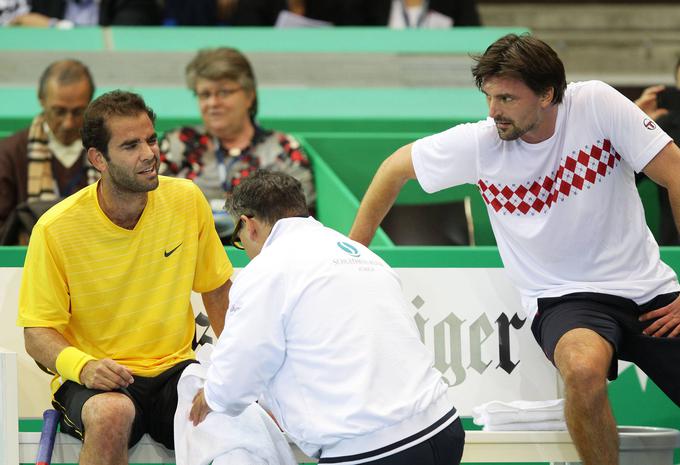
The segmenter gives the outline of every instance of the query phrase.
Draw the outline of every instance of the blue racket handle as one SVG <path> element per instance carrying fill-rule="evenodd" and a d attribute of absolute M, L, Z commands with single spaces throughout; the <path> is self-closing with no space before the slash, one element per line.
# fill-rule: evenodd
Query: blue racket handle
<path fill-rule="evenodd" d="M 51 462 L 58 422 L 60 418 L 60 412 L 52 409 L 48 409 L 43 414 L 43 425 L 40 438 L 36 460 L 36 465 L 50 465 Z"/>

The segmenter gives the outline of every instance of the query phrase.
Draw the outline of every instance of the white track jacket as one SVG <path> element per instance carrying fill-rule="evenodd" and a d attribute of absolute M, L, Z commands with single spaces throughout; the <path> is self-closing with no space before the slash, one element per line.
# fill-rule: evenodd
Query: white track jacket
<path fill-rule="evenodd" d="M 344 457 L 392 447 L 387 453 L 373 455 L 373 459 L 403 450 L 431 437 L 456 419 L 457 415 L 447 395 L 447 385 L 434 367 L 432 354 L 421 341 L 396 273 L 379 257 L 362 245 L 310 218 L 284 218 L 276 223 L 260 254 L 238 275 L 230 292 L 230 302 L 225 328 L 214 350 L 205 389 L 207 403 L 213 411 L 237 415 L 259 397 L 270 409 L 282 427 L 304 452 L 315 457 Z"/>

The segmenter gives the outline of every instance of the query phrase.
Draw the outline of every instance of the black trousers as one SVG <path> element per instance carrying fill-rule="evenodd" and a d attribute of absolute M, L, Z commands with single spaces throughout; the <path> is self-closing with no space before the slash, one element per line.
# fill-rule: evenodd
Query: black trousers
<path fill-rule="evenodd" d="M 460 419 L 458 418 L 434 436 L 407 449 L 378 459 L 361 462 L 361 465 L 459 465 L 462 456 L 465 439 L 465 434 Z M 355 463 L 359 459 L 366 459 L 358 456 L 346 456 L 346 457 L 321 458 L 319 464 L 326 463 L 330 464 L 337 463 L 341 465 Z"/>
<path fill-rule="evenodd" d="M 459 465 L 463 451 L 465 439 L 465 434 L 459 417 L 448 426 L 431 438 L 408 449 L 375 461 L 365 462 L 363 465 Z"/>

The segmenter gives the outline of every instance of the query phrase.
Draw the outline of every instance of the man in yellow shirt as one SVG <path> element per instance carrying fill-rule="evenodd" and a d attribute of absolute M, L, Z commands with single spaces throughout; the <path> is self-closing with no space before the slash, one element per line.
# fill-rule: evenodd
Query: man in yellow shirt
<path fill-rule="evenodd" d="M 18 325 L 24 327 L 26 350 L 35 360 L 57 374 L 51 383 L 55 407 L 63 412 L 61 430 L 84 440 L 79 463 L 127 464 L 127 450 L 146 432 L 170 449 L 174 446 L 172 422 L 177 400 L 176 384 L 183 368 L 193 360 L 194 315 L 190 302 L 191 290 L 201 293 L 212 327 L 218 336 L 223 328 L 233 269 L 217 236 L 210 207 L 199 189 L 189 180 L 158 177 L 159 153 L 154 125 L 155 115 L 139 95 L 115 90 L 94 100 L 86 110 L 82 135 L 89 161 L 101 174 L 101 180 L 62 201 L 40 218 L 30 239 L 20 293 Z"/>

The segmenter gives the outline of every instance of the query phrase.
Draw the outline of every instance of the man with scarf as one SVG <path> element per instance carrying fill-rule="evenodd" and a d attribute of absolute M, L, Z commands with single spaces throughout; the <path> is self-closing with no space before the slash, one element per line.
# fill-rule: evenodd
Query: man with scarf
<path fill-rule="evenodd" d="M 0 232 L 11 227 L 16 220 L 10 217 L 17 207 L 25 203 L 32 204 L 42 201 L 43 206 L 63 198 L 92 183 L 99 177 L 87 160 L 80 137 L 84 111 L 92 98 L 95 88 L 91 73 L 84 64 L 75 60 L 62 60 L 49 64 L 39 80 L 38 97 L 43 111 L 33 119 L 30 126 L 0 141 Z M 26 237 L 11 240 L 26 241 Z"/>

